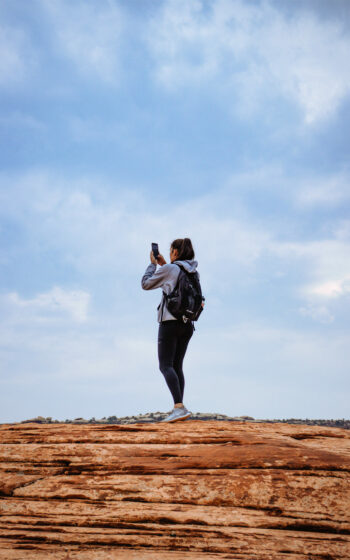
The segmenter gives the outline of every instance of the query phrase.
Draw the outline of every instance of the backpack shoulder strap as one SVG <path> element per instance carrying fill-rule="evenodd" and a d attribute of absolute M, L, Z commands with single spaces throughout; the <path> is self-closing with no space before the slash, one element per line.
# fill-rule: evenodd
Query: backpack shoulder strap
<path fill-rule="evenodd" d="M 176 264 L 180 269 L 181 270 L 187 274 L 190 274 L 183 265 L 178 263 L 177 261 L 176 263 L 173 264 Z"/>
<path fill-rule="evenodd" d="M 183 267 L 179 264 L 177 263 L 173 263 L 176 264 L 180 269 L 179 274 L 177 278 L 176 283 L 171 293 L 171 294 L 167 294 L 163 291 L 164 298 L 166 301 L 169 297 L 177 288 L 179 284 L 179 282 L 181 270 L 184 271 L 185 271 Z"/>

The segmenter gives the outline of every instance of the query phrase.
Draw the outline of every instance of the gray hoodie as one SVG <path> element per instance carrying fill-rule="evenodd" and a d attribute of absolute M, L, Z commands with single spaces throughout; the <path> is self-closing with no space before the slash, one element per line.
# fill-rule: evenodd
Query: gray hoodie
<path fill-rule="evenodd" d="M 148 290 L 160 288 L 168 295 L 172 292 L 176 285 L 180 270 L 179 266 L 174 263 L 177 262 L 183 266 L 188 272 L 195 272 L 198 265 L 198 262 L 194 260 L 186 260 L 182 261 L 176 261 L 173 263 L 166 264 L 157 268 L 157 265 L 151 263 L 147 268 L 142 278 L 141 283 L 143 289 Z M 158 305 L 158 322 L 169 320 L 177 320 L 167 309 L 163 293 L 159 307 Z"/>

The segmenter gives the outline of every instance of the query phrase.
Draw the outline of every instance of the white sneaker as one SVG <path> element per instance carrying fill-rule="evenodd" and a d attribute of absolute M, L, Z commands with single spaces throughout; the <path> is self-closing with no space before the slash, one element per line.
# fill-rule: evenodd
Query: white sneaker
<path fill-rule="evenodd" d="M 175 407 L 169 416 L 162 420 L 160 421 L 163 422 L 174 422 L 179 420 L 183 420 L 190 417 L 191 416 L 191 412 L 190 412 L 184 407 Z"/>

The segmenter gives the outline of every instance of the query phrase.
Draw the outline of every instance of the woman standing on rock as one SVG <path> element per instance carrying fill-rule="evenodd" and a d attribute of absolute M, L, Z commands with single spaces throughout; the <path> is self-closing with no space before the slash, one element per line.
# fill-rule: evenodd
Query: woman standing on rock
<path fill-rule="evenodd" d="M 177 284 L 182 267 L 187 273 L 194 274 L 198 265 L 194 258 L 194 252 L 191 240 L 187 238 L 174 240 L 171 244 L 170 251 L 170 264 L 166 263 L 164 257 L 160 254 L 155 258 L 152 250 L 150 256 L 151 263 L 147 268 L 141 282 L 144 290 L 162 288 L 163 292 L 161 302 L 158 307 L 158 320 L 159 324 L 158 339 L 158 349 L 159 367 L 165 379 L 174 400 L 174 408 L 170 414 L 163 422 L 172 422 L 188 418 L 191 414 L 183 404 L 183 398 L 185 382 L 183 371 L 183 362 L 187 347 L 195 328 L 191 320 L 178 319 L 171 314 L 167 306 L 167 296 L 172 293 Z M 158 269 L 156 264 L 160 265 Z"/>

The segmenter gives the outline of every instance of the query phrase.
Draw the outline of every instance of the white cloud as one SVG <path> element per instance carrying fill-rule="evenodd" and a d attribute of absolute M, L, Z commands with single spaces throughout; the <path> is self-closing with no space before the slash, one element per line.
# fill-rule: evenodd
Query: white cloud
<path fill-rule="evenodd" d="M 46 129 L 44 123 L 39 120 L 31 115 L 17 111 L 9 114 L 5 116 L 0 117 L 0 124 L 6 126 L 25 128 L 31 129 L 35 131 L 42 131 Z"/>
<path fill-rule="evenodd" d="M 175 90 L 179 88 L 204 83 L 215 88 L 216 93 L 226 91 L 231 93 L 231 104 L 240 112 L 250 111 L 257 106 L 267 107 L 278 94 L 297 104 L 302 110 L 305 123 L 311 124 L 333 115 L 342 101 L 350 93 L 350 71 L 348 63 L 350 40 L 343 32 L 341 24 L 322 21 L 309 14 L 302 13 L 289 18 L 266 1 L 255 5 L 239 0 L 216 0 L 208 5 L 200 0 L 167 0 L 148 31 L 148 43 L 156 64 L 156 77 L 163 86 Z"/>
<path fill-rule="evenodd" d="M 309 292 L 313 295 L 320 296 L 324 298 L 337 298 L 350 293 L 350 274 L 343 279 L 337 280 L 333 280 L 324 282 L 320 284 L 313 285 L 309 287 Z"/>
<path fill-rule="evenodd" d="M 47 329 L 47 325 L 33 325 L 32 317 L 25 316 L 0 324 L 0 368 L 15 389 L 14 402 L 18 402 L 20 389 L 25 388 L 33 397 L 22 401 L 21 406 L 8 407 L 8 394 L 0 421 L 20 420 L 41 414 L 64 418 L 135 414 L 152 410 L 167 410 L 171 405 L 171 397 L 157 363 L 156 325 L 150 324 L 151 318 L 138 312 L 129 323 L 117 320 L 111 325 L 107 317 L 94 317 L 86 328 L 67 324 L 61 329 Z M 192 411 L 216 411 L 232 415 L 249 414 L 256 417 L 342 417 L 346 414 L 346 398 L 342 399 L 347 377 L 349 347 L 347 334 L 339 332 L 308 332 L 286 327 L 278 328 L 266 321 L 239 322 L 234 316 L 230 325 L 223 327 L 220 322 L 210 323 L 203 318 L 191 342 L 185 362 L 186 389 L 185 402 Z"/>
<path fill-rule="evenodd" d="M 118 83 L 120 70 L 119 60 L 121 51 L 120 38 L 123 25 L 122 18 L 122 12 L 116 3 L 111 1 L 91 2 L 78 1 L 72 2 L 65 0 L 51 0 L 49 2 L 42 1 L 42 7 L 49 13 L 53 28 L 53 40 L 56 41 L 56 46 L 59 53 L 71 60 L 79 72 L 90 78 L 96 77 L 111 84 Z"/>
<path fill-rule="evenodd" d="M 304 303 L 299 309 L 300 316 L 311 317 L 314 321 L 325 324 L 330 323 L 336 320 L 335 302 L 346 297 L 350 291 L 350 244 L 349 239 L 344 239 L 335 233 L 332 238 L 317 241 L 283 242 L 275 240 L 267 250 L 291 271 L 295 268 L 301 272 L 299 282 L 295 281 L 290 294 Z M 343 308 L 346 309 L 347 300 L 343 299 Z"/>
<path fill-rule="evenodd" d="M 318 241 L 283 243 L 278 242 L 273 245 L 272 250 L 278 257 L 301 260 L 304 264 L 307 276 L 310 280 L 300 288 L 300 295 L 307 298 L 312 297 L 333 298 L 348 294 L 349 289 L 350 271 L 350 244 L 348 240 L 339 239 L 335 238 Z"/>
<path fill-rule="evenodd" d="M 302 316 L 310 317 L 316 321 L 321 323 L 326 324 L 330 323 L 334 321 L 334 317 L 326 306 L 309 304 L 308 305 L 299 309 Z"/>
<path fill-rule="evenodd" d="M 345 173 L 339 173 L 329 177 L 318 177 L 303 181 L 294 192 L 296 203 L 300 206 L 308 207 L 325 206 L 337 206 L 350 198 L 349 179 L 348 175 Z"/>
<path fill-rule="evenodd" d="M 83 274 L 95 274 L 100 271 L 116 274 L 122 270 L 122 277 L 140 272 L 140 263 L 147 262 L 148 243 L 156 238 L 168 259 L 169 243 L 183 232 L 193 238 L 200 252 L 201 264 L 208 289 L 218 289 L 224 292 L 231 283 L 242 281 L 239 271 L 243 269 L 249 273 L 253 271 L 256 263 L 263 255 L 272 240 L 270 232 L 262 226 L 257 226 L 246 218 L 239 207 L 233 211 L 225 198 L 225 193 L 198 197 L 194 200 L 174 204 L 169 208 L 156 200 L 148 201 L 138 190 L 118 189 L 110 185 L 104 185 L 101 179 L 82 179 L 74 181 L 61 180 L 52 174 L 44 172 L 32 172 L 14 180 L 11 191 L 4 188 L 0 200 L 7 216 L 20 221 L 25 230 L 28 242 L 44 250 L 57 250 L 68 265 Z M 213 263 L 217 265 L 225 261 L 227 273 L 218 288 Z M 7 185 L 14 179 L 4 176 L 2 184 Z"/>
<path fill-rule="evenodd" d="M 197 247 L 207 289 L 225 294 L 231 285 L 253 281 L 261 276 L 288 278 L 288 271 L 298 266 L 301 278 L 295 283 L 291 295 L 314 304 L 309 298 L 342 296 L 346 294 L 350 275 L 350 254 L 349 229 L 345 221 L 319 240 L 280 239 L 284 218 L 275 223 L 256 222 L 249 214 L 242 201 L 237 202 L 236 189 L 256 185 L 256 173 L 231 179 L 229 186 L 206 195 L 168 206 L 156 200 L 149 201 L 136 189 L 118 188 L 106 184 L 98 178 L 67 180 L 45 172 L 35 172 L 13 178 L 5 174 L 1 181 L 4 187 L 0 195 L 0 203 L 7 217 L 20 222 L 28 242 L 41 250 L 56 250 L 65 263 L 82 274 L 95 275 L 98 270 L 115 275 L 122 271 L 121 278 L 138 273 L 140 264 L 147 261 L 148 240 L 157 240 L 166 257 L 170 241 L 182 234 L 192 237 Z M 225 273 L 217 287 L 217 267 L 221 267 L 225 262 Z M 289 181 L 280 175 L 280 181 Z"/>
<path fill-rule="evenodd" d="M 7 89 L 19 84 L 31 75 L 36 66 L 36 57 L 32 48 L 25 34 L 21 29 L 3 25 L 0 25 L 0 87 Z"/>
<path fill-rule="evenodd" d="M 59 316 L 63 313 L 67 315 L 76 322 L 85 322 L 87 319 L 90 294 L 81 290 L 70 290 L 64 289 L 58 286 L 54 286 L 50 291 L 39 294 L 32 298 L 25 299 L 20 297 L 16 292 L 12 292 L 3 296 L 3 300 L 9 304 L 24 311 L 28 310 L 31 316 L 42 318 L 50 318 Z"/>
<path fill-rule="evenodd" d="M 262 192 L 282 201 L 286 201 L 298 211 L 303 210 L 307 211 L 312 209 L 323 208 L 333 209 L 342 205 L 350 199 L 350 177 L 348 171 L 344 170 L 331 174 L 318 174 L 313 171 L 312 175 L 303 173 L 292 176 L 280 165 L 256 165 L 253 160 L 248 167 L 248 171 L 234 172 L 227 182 L 226 189 L 233 191 L 243 197 L 254 196 Z"/>
<path fill-rule="evenodd" d="M 204 291 L 214 306 L 220 307 L 230 294 L 250 287 L 253 292 L 263 294 L 266 284 L 284 290 L 283 298 L 276 297 L 281 308 L 290 305 L 303 316 L 322 324 L 335 322 L 339 311 L 335 304 L 348 295 L 350 276 L 350 248 L 348 224 L 343 221 L 333 228 L 328 227 L 327 236 L 319 240 L 305 240 L 283 239 L 284 218 L 274 223 L 254 222 L 241 200 L 238 204 L 235 191 L 230 185 L 240 188 L 256 185 L 256 172 L 230 179 L 229 186 L 206 195 L 168 206 L 154 199 L 150 202 L 135 189 L 117 189 L 97 178 L 68 181 L 47 172 L 36 172 L 15 178 L 3 176 L 2 182 L 5 187 L 0 195 L 0 203 L 8 219 L 21 223 L 29 252 L 35 250 L 40 260 L 40 252 L 55 252 L 63 266 L 71 270 L 86 282 L 96 282 L 96 278 L 116 279 L 114 293 L 105 294 L 111 301 L 111 307 L 120 319 L 128 314 L 125 293 L 139 306 L 146 301 L 139 292 L 139 276 L 148 259 L 148 242 L 157 240 L 167 259 L 169 242 L 180 235 L 192 237 L 197 250 Z M 33 298 L 37 306 L 46 305 L 53 310 L 58 303 L 76 318 L 83 321 L 87 311 L 88 297 L 47 292 L 45 297 Z M 158 304 L 159 293 L 147 296 L 151 306 Z M 282 171 L 279 176 L 283 184 Z"/>
<path fill-rule="evenodd" d="M 296 329 L 288 326 L 277 328 L 268 321 L 241 322 L 232 320 L 232 324 L 223 328 L 219 324 L 214 324 L 204 331 L 199 327 L 200 331 L 191 343 L 191 347 L 187 357 L 186 368 L 192 374 L 188 376 L 189 403 L 194 402 L 200 410 L 204 399 L 207 410 L 220 409 L 227 414 L 248 414 L 257 418 L 324 417 L 340 417 L 346 413 L 347 400 L 346 381 L 350 351 L 348 335 L 332 329 L 327 323 L 318 331 Z"/>

